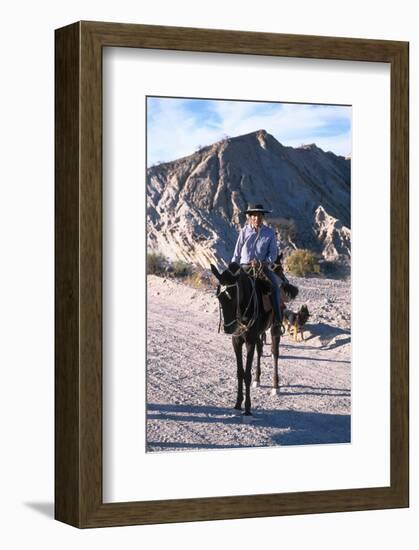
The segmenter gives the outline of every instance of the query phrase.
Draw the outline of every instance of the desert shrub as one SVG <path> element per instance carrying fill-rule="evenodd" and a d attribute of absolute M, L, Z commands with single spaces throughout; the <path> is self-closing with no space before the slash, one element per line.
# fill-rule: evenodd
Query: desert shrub
<path fill-rule="evenodd" d="M 185 280 L 186 283 L 193 288 L 206 290 L 207 289 L 213 288 L 213 284 L 211 274 L 206 271 L 202 271 L 198 270 L 193 272 L 189 274 Z"/>
<path fill-rule="evenodd" d="M 165 260 L 164 256 L 162 254 L 153 252 L 147 254 L 147 274 L 155 274 L 155 275 L 163 273 L 164 270 Z"/>
<path fill-rule="evenodd" d="M 172 266 L 173 270 L 173 275 L 176 277 L 185 277 L 189 274 L 190 270 L 189 269 L 189 265 L 185 262 L 181 260 L 177 260 L 175 261 L 174 261 Z"/>
<path fill-rule="evenodd" d="M 310 274 L 316 274 L 320 273 L 320 267 L 316 257 L 314 253 L 308 250 L 304 249 L 297 249 L 292 252 L 286 259 L 286 270 L 292 275 L 300 277 L 304 277 Z"/>

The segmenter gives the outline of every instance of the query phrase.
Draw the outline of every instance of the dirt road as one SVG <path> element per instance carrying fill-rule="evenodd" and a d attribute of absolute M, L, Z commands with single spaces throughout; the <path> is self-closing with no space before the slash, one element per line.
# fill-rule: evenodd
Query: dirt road
<path fill-rule="evenodd" d="M 262 362 L 261 386 L 251 390 L 253 416 L 249 419 L 233 409 L 236 393 L 236 367 L 230 336 L 217 332 L 219 319 L 218 304 L 214 291 L 196 290 L 171 279 L 148 276 L 147 321 L 147 451 L 166 451 L 350 442 L 351 370 L 350 315 L 350 282 L 324 279 L 290 279 L 300 290 L 299 296 L 290 308 L 296 311 L 303 302 L 308 305 L 311 315 L 305 331 L 306 342 L 296 342 L 288 336 L 282 337 L 280 349 L 280 395 L 271 395 L 272 371 L 269 346 L 265 347 Z"/>

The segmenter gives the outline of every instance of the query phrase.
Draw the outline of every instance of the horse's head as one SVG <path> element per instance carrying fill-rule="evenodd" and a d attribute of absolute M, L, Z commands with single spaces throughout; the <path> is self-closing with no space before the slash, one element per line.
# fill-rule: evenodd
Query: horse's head
<path fill-rule="evenodd" d="M 241 270 L 240 266 L 236 263 L 230 263 L 227 269 L 220 273 L 212 263 L 210 266 L 212 272 L 222 286 L 233 285 L 237 282 Z"/>
<path fill-rule="evenodd" d="M 239 280 L 241 272 L 240 266 L 235 263 L 231 263 L 226 270 L 220 273 L 215 266 L 211 264 L 211 271 L 217 279 L 219 283 L 216 294 L 222 310 L 224 321 L 224 332 L 228 334 L 233 334 L 237 327 L 238 313 L 238 296 Z"/>

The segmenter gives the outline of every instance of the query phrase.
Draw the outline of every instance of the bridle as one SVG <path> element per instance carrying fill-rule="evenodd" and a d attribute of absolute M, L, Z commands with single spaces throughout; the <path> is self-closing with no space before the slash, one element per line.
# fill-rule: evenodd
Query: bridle
<path fill-rule="evenodd" d="M 221 304 L 219 298 L 221 294 L 225 293 L 228 299 L 230 300 L 232 299 L 230 294 L 227 289 L 233 287 L 237 287 L 237 295 L 238 293 L 238 286 L 237 282 L 232 284 L 226 285 L 221 285 L 221 283 L 218 290 L 217 288 L 217 291 L 216 296 L 218 300 L 219 310 L 219 319 L 218 334 L 220 331 L 222 321 L 223 323 L 224 328 L 225 328 L 232 325 L 237 320 L 235 319 L 230 323 L 224 323 L 222 317 L 222 309 Z"/>
<path fill-rule="evenodd" d="M 242 316 L 240 310 L 240 289 L 239 284 L 237 281 L 233 283 L 219 286 L 219 290 L 216 295 L 217 299 L 221 294 L 225 293 L 228 299 L 233 300 L 227 289 L 229 288 L 236 287 L 237 294 L 236 313 L 236 318 L 232 321 L 228 323 L 225 323 L 222 318 L 222 308 L 219 299 L 219 323 L 218 332 L 220 332 L 222 321 L 225 328 L 237 323 L 240 332 L 235 332 L 234 336 L 240 336 L 250 329 L 257 319 L 258 313 L 258 302 L 256 298 L 256 278 L 249 277 L 252 286 L 252 290 L 249 301 Z M 253 299 L 255 305 L 253 314 L 251 318 L 247 323 L 243 323 L 241 319 L 244 318 L 252 302 Z M 237 275 L 240 270 L 240 267 L 235 274 L 229 272 L 233 275 Z"/>

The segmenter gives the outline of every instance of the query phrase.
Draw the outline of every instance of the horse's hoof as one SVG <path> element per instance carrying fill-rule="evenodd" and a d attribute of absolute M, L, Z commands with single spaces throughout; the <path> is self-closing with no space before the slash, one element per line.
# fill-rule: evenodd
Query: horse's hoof
<path fill-rule="evenodd" d="M 256 388 L 260 387 L 260 382 L 255 381 L 252 383 L 252 387 L 254 388 Z"/>
<path fill-rule="evenodd" d="M 279 388 L 272 388 L 270 393 L 272 397 L 273 396 L 276 396 L 280 394 L 280 392 Z"/>
<path fill-rule="evenodd" d="M 237 410 L 241 411 L 242 409 L 243 408 L 239 405 L 235 405 L 234 408 L 236 410 Z"/>

